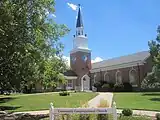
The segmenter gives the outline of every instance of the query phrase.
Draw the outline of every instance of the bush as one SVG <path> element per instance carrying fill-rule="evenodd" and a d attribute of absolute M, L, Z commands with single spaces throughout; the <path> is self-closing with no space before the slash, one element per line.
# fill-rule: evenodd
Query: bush
<path fill-rule="evenodd" d="M 160 113 L 157 113 L 156 116 L 156 120 L 160 120 Z"/>
<path fill-rule="evenodd" d="M 124 91 L 129 92 L 133 91 L 132 90 L 132 85 L 129 83 L 123 83 L 124 87 Z"/>
<path fill-rule="evenodd" d="M 90 120 L 90 115 L 88 114 L 84 115 L 86 114 L 80 114 L 79 116 L 79 120 Z"/>
<path fill-rule="evenodd" d="M 114 88 L 114 83 L 109 83 L 110 87 L 110 88 Z"/>
<path fill-rule="evenodd" d="M 105 84 L 108 84 L 107 81 L 101 81 L 100 80 L 101 86 Z"/>
<path fill-rule="evenodd" d="M 124 85 L 122 84 L 115 84 L 114 87 L 114 91 L 123 91 L 124 89 Z"/>
<path fill-rule="evenodd" d="M 101 83 L 99 82 L 95 82 L 94 85 L 94 87 L 99 88 L 101 87 Z"/>
<path fill-rule="evenodd" d="M 61 96 L 69 96 L 70 94 L 70 93 L 66 91 L 63 91 L 58 94 Z"/>
<path fill-rule="evenodd" d="M 132 116 L 133 112 L 131 109 L 123 109 L 122 114 L 125 116 Z"/>
<path fill-rule="evenodd" d="M 97 120 L 109 120 L 109 118 L 108 114 L 98 114 L 97 116 Z"/>
<path fill-rule="evenodd" d="M 103 83 L 102 88 L 108 88 L 109 90 L 110 86 L 109 84 L 104 84 Z"/>

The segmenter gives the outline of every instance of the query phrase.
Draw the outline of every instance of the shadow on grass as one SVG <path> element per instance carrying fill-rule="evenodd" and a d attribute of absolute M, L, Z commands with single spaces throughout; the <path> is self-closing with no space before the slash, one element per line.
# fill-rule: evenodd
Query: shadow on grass
<path fill-rule="evenodd" d="M 160 93 L 145 93 L 143 94 L 141 95 L 143 96 L 160 96 Z"/>
<path fill-rule="evenodd" d="M 3 97 L 1 98 L 0 99 L 0 103 L 5 103 L 10 101 L 16 99 L 15 97 Z"/>
<path fill-rule="evenodd" d="M 154 101 L 159 101 L 160 103 L 160 98 L 152 98 L 149 100 Z"/>
<path fill-rule="evenodd" d="M 21 107 L 13 106 L 0 106 L 0 110 L 2 111 L 9 110 L 15 110 Z"/>

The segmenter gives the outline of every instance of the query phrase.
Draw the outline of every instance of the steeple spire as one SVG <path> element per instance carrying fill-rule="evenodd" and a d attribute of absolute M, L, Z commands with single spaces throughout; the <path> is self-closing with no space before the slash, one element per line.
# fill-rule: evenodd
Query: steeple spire
<path fill-rule="evenodd" d="M 79 7 L 77 20 L 76 27 L 76 28 L 81 27 L 83 27 L 83 24 L 81 12 L 81 7 L 79 3 L 78 5 Z"/>

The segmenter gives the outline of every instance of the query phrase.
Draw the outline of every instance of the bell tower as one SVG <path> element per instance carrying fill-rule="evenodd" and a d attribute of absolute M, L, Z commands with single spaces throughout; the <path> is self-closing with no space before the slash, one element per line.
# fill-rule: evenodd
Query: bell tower
<path fill-rule="evenodd" d="M 70 61 L 71 69 L 78 75 L 79 79 L 78 81 L 77 79 L 77 86 L 80 86 L 81 84 L 80 80 L 84 75 L 89 73 L 89 71 L 91 68 L 91 51 L 88 47 L 88 43 L 87 34 L 85 34 L 84 29 L 84 27 L 82 19 L 81 7 L 79 4 L 78 14 L 76 24 L 76 32 L 73 39 L 73 48 L 70 52 Z"/>

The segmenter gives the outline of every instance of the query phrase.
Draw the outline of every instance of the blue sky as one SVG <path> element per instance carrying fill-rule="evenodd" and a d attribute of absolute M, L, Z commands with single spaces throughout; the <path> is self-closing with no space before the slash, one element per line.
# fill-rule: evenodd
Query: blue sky
<path fill-rule="evenodd" d="M 156 31 L 157 27 L 160 23 L 160 0 L 98 0 L 56 0 L 55 13 L 56 17 L 54 18 L 57 23 L 63 23 L 67 25 L 69 29 L 71 29 L 70 33 L 61 39 L 61 40 L 65 46 L 64 55 L 69 57 L 69 53 L 72 48 L 73 35 L 75 34 L 75 26 L 77 11 L 68 5 L 74 5 L 81 4 L 82 8 L 82 14 L 85 30 L 88 36 L 89 47 L 92 51 L 92 59 L 99 57 L 105 59 L 116 57 L 133 53 L 140 51 L 148 50 L 148 41 L 156 38 Z"/>

